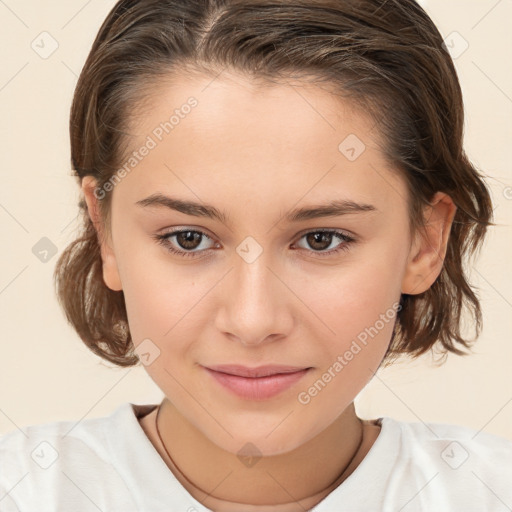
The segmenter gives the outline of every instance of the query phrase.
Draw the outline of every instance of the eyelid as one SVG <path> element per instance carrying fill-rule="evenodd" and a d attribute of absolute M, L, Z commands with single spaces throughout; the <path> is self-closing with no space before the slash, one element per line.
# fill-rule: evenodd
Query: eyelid
<path fill-rule="evenodd" d="M 198 233 L 212 241 L 216 245 L 220 244 L 216 240 L 216 238 L 212 236 L 206 231 L 202 228 L 186 226 L 178 226 L 180 227 L 173 228 L 169 230 L 165 230 L 160 234 L 156 236 L 160 238 L 167 237 L 171 237 L 171 235 L 176 235 L 180 233 L 190 231 L 196 233 Z M 199 251 L 183 251 L 189 253 L 202 253 L 206 252 L 212 248 Z"/>
<path fill-rule="evenodd" d="M 327 232 L 332 233 L 343 235 L 354 240 L 358 238 L 354 233 L 348 230 L 339 228 L 331 228 L 325 227 L 327 228 L 312 228 L 306 229 L 298 233 L 295 237 L 298 239 L 309 233 L 323 232 Z"/>
<path fill-rule="evenodd" d="M 340 243 L 333 249 L 322 251 L 316 251 L 309 249 L 299 248 L 300 251 L 305 251 L 308 257 L 319 259 L 332 257 L 332 256 L 340 254 L 350 249 L 350 247 L 358 241 L 357 237 L 344 230 L 335 228 L 320 228 L 318 229 L 311 229 L 297 235 L 297 241 L 294 245 L 300 241 L 305 236 L 312 233 L 328 233 L 339 239 Z"/>
<path fill-rule="evenodd" d="M 162 236 L 177 234 L 181 232 L 191 231 L 199 233 L 203 235 L 212 240 L 215 240 L 215 237 L 210 234 L 205 228 L 201 228 L 197 227 L 184 225 L 185 226 L 180 226 L 172 228 L 167 228 L 156 234 Z"/>
<path fill-rule="evenodd" d="M 354 233 L 348 230 L 339 228 L 309 228 L 301 231 L 295 235 L 295 239 L 299 239 L 308 234 L 313 233 L 322 232 L 326 232 L 343 235 L 356 241 L 359 238 Z M 197 227 L 184 225 L 173 228 L 168 229 L 164 229 L 160 234 L 160 236 L 164 236 L 179 233 L 185 231 L 190 231 L 197 232 L 205 236 L 211 240 L 215 240 L 215 237 L 211 236 L 204 228 Z"/>
<path fill-rule="evenodd" d="M 202 259 L 211 257 L 211 251 L 218 248 L 218 242 L 201 228 L 195 228 L 184 226 L 179 226 L 163 232 L 163 233 L 152 235 L 155 240 L 170 252 L 184 258 Z M 325 251 L 316 251 L 305 248 L 299 247 L 298 251 L 307 253 L 310 256 L 317 259 L 328 258 L 350 249 L 351 246 L 358 241 L 358 237 L 347 231 L 337 228 L 311 228 L 298 233 L 295 237 L 296 241 L 293 245 L 297 244 L 304 236 L 314 233 L 330 233 L 337 237 L 340 241 L 339 245 L 332 249 Z M 174 235 L 188 231 L 192 231 L 212 240 L 217 246 L 216 248 L 211 248 L 199 250 L 187 250 L 176 248 L 169 242 L 169 238 Z"/>

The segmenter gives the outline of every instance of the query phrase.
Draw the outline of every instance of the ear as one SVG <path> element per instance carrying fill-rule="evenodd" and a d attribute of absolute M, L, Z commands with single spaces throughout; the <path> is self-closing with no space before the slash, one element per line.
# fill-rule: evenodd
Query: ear
<path fill-rule="evenodd" d="M 441 272 L 445 258 L 451 226 L 456 212 L 456 207 L 451 198 L 445 193 L 437 192 L 429 206 L 424 209 L 425 226 L 416 233 L 411 247 L 407 264 L 402 283 L 402 293 L 414 295 L 422 293 L 430 288 Z"/>
<path fill-rule="evenodd" d="M 97 181 L 91 176 L 85 176 L 82 180 L 82 188 L 87 206 L 89 216 L 96 230 L 101 250 L 101 254 L 103 266 L 103 279 L 105 283 L 111 290 L 116 291 L 122 290 L 122 286 L 118 270 L 115 254 L 113 250 L 111 237 L 107 235 L 100 214 L 98 195 L 94 192 L 97 190 Z"/>

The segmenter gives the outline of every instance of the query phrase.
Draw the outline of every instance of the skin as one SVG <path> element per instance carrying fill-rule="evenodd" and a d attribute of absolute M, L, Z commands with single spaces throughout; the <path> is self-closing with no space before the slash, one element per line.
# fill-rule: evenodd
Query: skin
<path fill-rule="evenodd" d="M 390 341 L 394 321 L 388 321 L 307 405 L 298 400 L 299 393 L 307 391 L 346 352 L 364 329 L 375 325 L 380 315 L 393 310 L 402 293 L 415 294 L 428 290 L 441 271 L 455 206 L 449 196 L 438 192 L 426 212 L 426 231 L 410 236 L 405 182 L 388 164 L 379 148 L 379 134 L 368 116 L 316 85 L 301 82 L 264 85 L 227 71 L 213 81 L 207 76 L 175 77 L 172 84 L 162 82 L 131 125 L 129 143 L 133 150 L 140 148 L 150 133 L 192 95 L 199 104 L 112 190 L 111 234 L 101 222 L 93 177 L 85 177 L 82 184 L 90 215 L 102 241 L 103 277 L 108 288 L 124 291 L 131 334 L 136 347 L 147 338 L 161 353 L 144 368 L 165 395 L 158 422 L 163 441 L 173 460 L 167 456 L 155 431 L 156 410 L 140 422 L 158 452 L 191 495 L 215 511 L 273 510 L 303 510 L 315 505 L 354 471 L 376 440 L 380 426 L 357 418 L 353 401 L 379 367 Z M 200 365 L 237 364 L 254 367 L 266 364 L 284 364 L 312 368 L 302 380 L 278 395 L 263 401 L 242 399 L 221 387 Z M 211 205 L 225 212 L 229 223 L 203 217 L 196 217 L 162 207 L 144 208 L 134 203 L 156 192 Z M 326 203 L 337 198 L 372 204 L 376 210 L 290 222 L 283 215 L 295 208 Z M 187 258 L 172 254 L 151 237 L 172 228 L 199 230 L 208 235 L 186 247 L 198 257 Z M 320 254 L 347 243 L 335 236 L 320 246 L 304 235 L 324 229 L 337 229 L 356 237 L 344 250 L 324 257 Z M 367 148 L 352 162 L 337 147 L 350 134 L 356 134 Z M 250 235 L 263 251 L 249 264 L 236 249 Z M 263 457 L 252 467 L 244 465 L 236 454 L 250 441 Z M 167 240 L 175 249 L 187 251 L 176 236 Z"/>

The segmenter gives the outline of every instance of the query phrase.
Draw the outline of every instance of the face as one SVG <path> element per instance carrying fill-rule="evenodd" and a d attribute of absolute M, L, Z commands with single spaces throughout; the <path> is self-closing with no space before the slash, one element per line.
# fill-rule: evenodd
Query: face
<path fill-rule="evenodd" d="M 390 341 L 398 302 L 409 275 L 415 245 L 410 240 L 406 183 L 389 167 L 377 145 L 379 135 L 368 118 L 315 84 L 258 85 L 240 76 L 224 74 L 212 81 L 211 77 L 184 78 L 158 90 L 133 124 L 129 141 L 136 160 L 127 161 L 121 181 L 113 186 L 111 210 L 112 239 L 103 251 L 105 283 L 113 289 L 123 289 L 133 341 L 149 375 L 187 421 L 217 445 L 235 454 L 249 440 L 266 456 L 292 450 L 324 430 L 337 419 L 377 370 Z M 305 371 L 260 380 L 223 376 L 205 369 L 223 365 L 237 365 L 252 368 L 276 364 Z"/>

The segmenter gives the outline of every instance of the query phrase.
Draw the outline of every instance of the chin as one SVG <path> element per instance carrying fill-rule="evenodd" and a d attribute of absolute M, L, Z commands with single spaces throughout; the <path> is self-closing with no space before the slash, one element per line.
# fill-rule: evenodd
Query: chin
<path fill-rule="evenodd" d="M 222 449 L 239 456 L 276 456 L 290 452 L 298 448 L 310 440 L 323 430 L 318 426 L 308 431 L 304 430 L 305 424 L 301 423 L 301 430 L 296 423 L 291 421 L 293 413 L 288 420 L 283 421 L 287 414 L 283 414 L 279 420 L 270 422 L 260 422 L 255 418 L 250 425 L 241 426 L 239 422 L 225 425 L 226 430 L 234 435 L 231 437 L 223 430 L 215 429 L 215 432 L 203 432 L 211 441 Z"/>
<path fill-rule="evenodd" d="M 276 456 L 289 453 L 303 444 L 302 439 L 278 438 L 271 440 L 267 439 L 263 436 L 259 438 L 248 435 L 247 437 L 238 436 L 227 443 L 224 443 L 218 446 L 226 451 L 238 456 L 241 460 L 252 457 L 256 459 L 259 457 L 265 457 Z"/>

